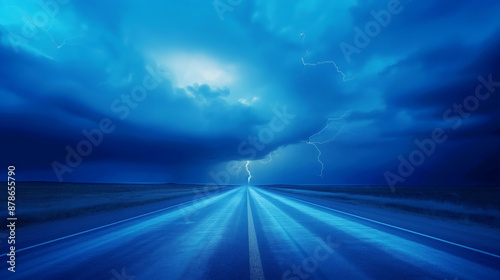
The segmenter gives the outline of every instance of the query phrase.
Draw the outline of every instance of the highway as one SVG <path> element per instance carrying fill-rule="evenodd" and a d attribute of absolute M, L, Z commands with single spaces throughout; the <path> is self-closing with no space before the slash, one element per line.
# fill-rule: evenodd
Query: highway
<path fill-rule="evenodd" d="M 6 245 L 2 243 L 0 279 L 136 279 L 362 279 L 482 279 L 500 279 L 500 251 L 498 229 L 488 229 L 473 231 L 475 227 L 448 225 L 446 221 L 406 215 L 402 213 L 393 214 L 383 209 L 371 209 L 300 195 L 293 195 L 271 189 L 243 186 L 223 190 L 213 195 L 194 200 L 194 196 L 118 211 L 120 215 L 114 213 L 78 219 L 74 218 L 19 229 L 15 273 L 7 271 Z"/>

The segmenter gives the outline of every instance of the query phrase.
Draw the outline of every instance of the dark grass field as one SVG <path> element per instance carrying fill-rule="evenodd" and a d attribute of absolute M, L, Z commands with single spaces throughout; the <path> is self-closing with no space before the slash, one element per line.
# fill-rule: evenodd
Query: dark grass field
<path fill-rule="evenodd" d="M 349 203 L 370 205 L 371 206 L 393 209 L 395 211 L 400 211 L 446 219 L 458 220 L 467 223 L 477 223 L 493 227 L 500 227 L 500 187 L 414 187 L 410 186 L 402 187 L 398 187 L 393 190 L 386 186 L 327 186 L 317 185 L 305 186 L 283 185 L 266 186 L 266 187 L 286 192 L 299 193 Z"/>
<path fill-rule="evenodd" d="M 19 226 L 74 217 L 90 214 L 148 204 L 189 195 L 207 196 L 214 192 L 222 190 L 222 188 L 205 189 L 203 185 L 154 184 L 107 184 L 73 183 L 33 182 L 17 182 L 16 187 L 16 214 L 19 219 Z"/>
<path fill-rule="evenodd" d="M 54 220 L 69 218 L 89 214 L 153 203 L 189 195 L 202 197 L 227 188 L 232 188 L 238 186 L 227 186 L 216 188 L 207 188 L 203 185 L 157 184 L 101 184 L 79 183 L 27 182 L 18 182 L 16 186 L 16 207 L 17 215 L 22 222 L 20 226 Z M 361 204 L 436 217 L 459 220 L 466 222 L 477 223 L 500 228 L 500 187 L 399 187 L 393 190 L 386 186 L 337 186 L 315 185 L 306 186 L 288 185 L 269 185 L 260 187 L 275 189 L 279 191 L 300 193 L 310 196 L 315 196 L 348 203 Z"/>
<path fill-rule="evenodd" d="M 434 186 L 430 187 L 408 186 L 397 187 L 393 190 L 387 186 L 367 186 L 351 185 L 343 186 L 337 185 L 333 186 L 321 185 L 269 185 L 268 188 L 311 190 L 332 193 L 343 193 L 365 195 L 379 197 L 386 197 L 406 199 L 410 199 L 431 200 L 441 202 L 449 202 L 474 207 L 500 210 L 500 186 L 496 187 L 476 187 L 472 186 L 458 187 Z"/>

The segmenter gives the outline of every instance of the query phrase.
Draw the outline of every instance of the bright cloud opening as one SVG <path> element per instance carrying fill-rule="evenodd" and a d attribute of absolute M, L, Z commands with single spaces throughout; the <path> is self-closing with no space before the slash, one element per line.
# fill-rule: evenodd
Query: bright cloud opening
<path fill-rule="evenodd" d="M 236 78 L 234 73 L 236 72 L 235 66 L 230 64 L 225 64 L 208 56 L 198 54 L 176 53 L 166 58 L 163 62 L 163 66 L 169 69 L 173 75 L 175 86 L 182 88 L 196 84 L 204 85 L 203 84 L 209 85 L 212 88 L 223 88 L 228 87 L 235 82 Z"/>

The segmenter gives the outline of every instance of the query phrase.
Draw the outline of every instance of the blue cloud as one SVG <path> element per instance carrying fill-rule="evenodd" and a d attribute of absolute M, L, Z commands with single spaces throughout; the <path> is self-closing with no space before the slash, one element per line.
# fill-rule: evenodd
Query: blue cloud
<path fill-rule="evenodd" d="M 446 129 L 448 138 L 403 184 L 494 184 L 499 182 L 498 165 L 489 155 L 499 152 L 499 99 L 494 93 L 466 118 L 462 118 L 459 129 L 452 128 L 459 121 L 442 118 L 446 111 L 472 94 L 479 83 L 478 76 L 499 81 L 499 25 L 496 20 L 500 7 L 498 1 L 488 1 L 480 5 L 465 1 L 449 3 L 430 1 L 315 1 L 277 2 L 245 1 L 224 13 L 222 21 L 212 3 L 192 0 L 172 3 L 158 0 L 144 2 L 122 1 L 120 5 L 98 1 L 46 1 L 11 2 L 0 8 L 0 85 L 2 129 L 7 137 L 2 138 L 2 161 L 15 163 L 25 170 L 24 180 L 58 180 L 53 163 L 58 162 L 63 179 L 69 181 L 159 181 L 204 183 L 214 180 L 210 173 L 225 170 L 229 161 L 239 165 L 251 159 L 256 183 L 386 184 L 383 172 L 397 169 L 399 155 L 407 156 L 415 147 L 414 140 L 427 138 L 436 127 Z M 102 120 L 110 120 L 114 132 L 103 133 L 102 141 L 75 167 L 67 166 L 68 147 L 75 150 L 88 137 L 81 131 L 99 129 Z M 320 166 L 316 149 L 306 143 L 310 136 L 320 132 L 327 138 L 341 131 L 334 140 L 320 145 L 325 176 L 318 177 Z M 341 43 L 349 44 L 358 50 L 347 57 Z M 399 11 L 380 21 L 391 5 L 397 5 Z M 328 119 L 345 116 L 325 129 Z M 231 183 L 244 183 L 244 178 L 233 177 Z M 355 43 L 364 35 L 366 43 L 361 47 Z M 370 25 L 379 24 L 378 31 L 369 31 Z"/>

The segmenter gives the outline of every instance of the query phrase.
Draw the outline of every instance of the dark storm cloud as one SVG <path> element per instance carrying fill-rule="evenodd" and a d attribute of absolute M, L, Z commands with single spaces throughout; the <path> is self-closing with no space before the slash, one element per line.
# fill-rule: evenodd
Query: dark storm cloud
<path fill-rule="evenodd" d="M 394 169 L 399 154 L 406 154 L 414 148 L 414 139 L 424 139 L 436 127 L 446 128 L 449 138 L 406 184 L 424 184 L 445 183 L 453 184 L 498 182 L 498 177 L 493 174 L 498 165 L 488 154 L 497 152 L 493 147 L 498 145 L 499 98 L 495 92 L 467 118 L 463 119 L 459 129 L 450 129 L 457 121 L 443 120 L 443 114 L 455 104 L 474 93 L 480 75 L 500 80 L 499 24 L 495 22 L 500 6 L 495 0 L 479 4 L 468 1 L 371 1 L 360 3 L 349 1 L 324 2 L 302 1 L 296 5 L 276 2 L 249 1 L 224 14 L 222 22 L 212 4 L 192 0 L 172 3 L 161 1 L 136 2 L 125 1 L 118 5 L 98 1 L 76 2 L 61 6 L 49 33 L 59 43 L 67 39 L 66 44 L 57 49 L 46 32 L 40 32 L 13 48 L 12 35 L 24 36 L 22 16 L 4 7 L 0 11 L 0 62 L 1 128 L 7 136 L 2 138 L 2 160 L 15 163 L 25 169 L 25 180 L 58 180 L 51 163 L 67 164 L 68 148 L 75 150 L 80 142 L 88 138 L 82 131 L 94 131 L 103 119 L 109 119 L 114 129 L 109 133 L 103 133 L 102 142 L 71 171 L 64 174 L 64 180 L 89 181 L 121 180 L 140 181 L 204 182 L 212 180 L 208 174 L 228 162 L 251 160 L 260 183 L 349 183 L 384 184 L 383 171 Z M 363 30 L 390 2 L 403 8 L 357 53 L 352 54 L 350 63 L 338 45 L 342 42 L 355 45 L 357 27 Z M 335 139 L 320 146 L 325 169 L 323 178 L 318 176 L 317 150 L 304 142 L 321 130 L 323 139 Z M 274 125 L 271 141 L 250 146 L 251 139 L 258 139 Z M 28 1 L 22 8 L 29 14 L 35 13 L 40 7 Z M 274 151 L 273 162 L 265 165 L 258 161 Z M 293 119 L 281 121 L 282 114 L 294 115 Z M 451 178 L 451 170 L 460 171 L 463 175 Z"/>

